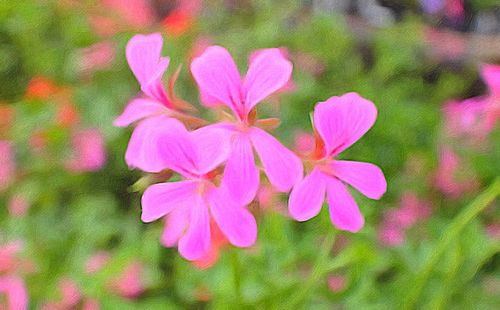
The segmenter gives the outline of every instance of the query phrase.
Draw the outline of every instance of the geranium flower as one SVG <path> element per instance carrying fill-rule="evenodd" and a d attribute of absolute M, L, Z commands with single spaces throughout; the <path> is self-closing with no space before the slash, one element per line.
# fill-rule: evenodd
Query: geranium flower
<path fill-rule="evenodd" d="M 289 198 L 289 212 L 294 219 L 304 221 L 316 216 L 320 211 L 327 192 L 330 211 L 330 217 L 333 224 L 339 229 L 354 232 L 360 231 L 364 224 L 364 220 L 355 201 L 347 189 L 345 183 L 349 184 L 371 199 L 378 199 L 386 192 L 386 180 L 380 168 L 370 163 L 334 159 L 336 156 L 360 139 L 373 125 L 378 114 L 374 104 L 355 93 L 349 93 L 339 97 L 332 97 L 326 101 L 317 104 L 314 113 L 314 128 L 317 135 L 316 148 L 311 157 L 312 170 L 306 177 L 294 186 Z"/>
<path fill-rule="evenodd" d="M 137 168 L 149 172 L 158 172 L 163 169 L 161 161 L 158 161 L 155 139 L 158 138 L 153 134 L 155 123 L 159 117 L 163 119 L 173 116 L 193 121 L 195 119 L 175 111 L 185 103 L 180 100 L 171 100 L 162 83 L 162 77 L 169 64 L 169 58 L 160 56 L 163 42 L 161 34 L 156 33 L 148 35 L 136 35 L 128 42 L 126 50 L 127 60 L 131 69 L 141 86 L 142 94 L 130 101 L 123 112 L 114 122 L 114 126 L 125 127 L 140 120 L 132 135 L 125 155 L 125 159 L 130 168 Z M 170 92 L 173 96 L 173 83 Z"/>
<path fill-rule="evenodd" d="M 219 46 L 210 46 L 203 54 L 192 61 L 191 68 L 192 73 L 200 89 L 202 102 L 208 106 L 225 105 L 231 109 L 235 118 L 233 122 L 223 122 L 209 127 L 226 131 L 220 138 L 229 140 L 231 151 L 226 165 L 222 182 L 229 192 L 233 199 L 241 205 L 245 205 L 254 199 L 260 182 L 259 172 L 255 163 L 253 151 L 255 149 L 262 163 L 265 172 L 271 184 L 279 190 L 284 192 L 289 190 L 300 178 L 303 169 L 299 158 L 268 133 L 257 127 L 265 124 L 267 120 L 255 120 L 255 108 L 257 104 L 273 93 L 283 88 L 289 81 L 292 70 L 292 65 L 283 55 L 279 49 L 274 48 L 261 50 L 251 61 L 246 76 L 242 79 L 232 58 L 227 50 Z"/>
<path fill-rule="evenodd" d="M 229 196 L 226 188 L 222 187 L 217 188 L 213 182 L 211 172 L 226 159 L 230 149 L 226 140 L 220 140 L 221 133 L 214 129 L 205 127 L 189 133 L 181 122 L 172 118 L 168 118 L 156 123 L 155 130 L 161 133 L 158 139 L 158 154 L 164 166 L 182 175 L 183 181 L 156 184 L 147 188 L 142 197 L 142 220 L 148 223 L 167 215 L 166 230 L 162 239 L 164 244 L 171 245 L 178 243 L 179 253 L 188 260 L 196 260 L 208 253 L 211 243 L 210 220 L 211 216 L 224 234 L 233 245 L 243 247 L 252 245 L 256 238 L 256 223 L 251 213 L 240 204 L 235 203 Z"/>
<path fill-rule="evenodd" d="M 23 310 L 28 308 L 28 297 L 24 282 L 21 278 L 13 275 L 8 275 L 6 276 L 0 276 L 0 297 L 5 294 L 6 298 L 6 305 L 0 304 L 0 309 L 10 309 Z M 0 300 L 4 300 L 1 297 Z"/>
<path fill-rule="evenodd" d="M 11 185 L 15 178 L 15 172 L 16 168 L 15 155 L 13 146 L 11 142 L 6 140 L 0 140 L 0 192 L 6 189 Z"/>

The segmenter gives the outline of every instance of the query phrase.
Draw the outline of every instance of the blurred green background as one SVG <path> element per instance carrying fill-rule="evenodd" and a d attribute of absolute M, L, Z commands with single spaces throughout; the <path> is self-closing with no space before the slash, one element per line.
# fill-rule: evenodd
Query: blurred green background
<path fill-rule="evenodd" d="M 500 166 L 500 132 L 497 127 L 479 137 L 457 137 L 446 133 L 444 106 L 449 101 L 487 95 L 490 91 L 479 74 L 483 63 L 499 63 L 500 7 L 496 1 L 466 1 L 457 20 L 443 5 L 436 13 L 427 6 L 451 1 L 196 1 L 33 0 L 0 2 L 0 139 L 12 147 L 16 160 L 0 159 L 0 165 L 16 164 L 14 170 L 0 188 L 0 247 L 16 240 L 24 244 L 16 257 L 19 267 L 0 271 L 0 277 L 13 273 L 24 281 L 29 298 L 29 308 L 72 309 L 91 305 L 106 309 L 240 308 L 279 309 L 311 308 L 320 309 L 500 309 L 499 220 L 498 202 Z M 248 250 L 224 246 L 217 262 L 209 268 L 200 268 L 181 258 L 176 249 L 164 248 L 159 242 L 163 223 L 144 224 L 140 220 L 140 193 L 152 178 L 127 168 L 123 156 L 132 130 L 113 127 L 112 122 L 140 89 L 125 60 L 124 47 L 133 34 L 157 32 L 164 34 L 164 54 L 172 57 L 165 81 L 181 66 L 176 92 L 179 97 L 199 107 L 198 90 L 188 70 L 191 58 L 209 44 L 223 45 L 233 54 L 242 72 L 246 70 L 248 55 L 257 48 L 286 47 L 294 66 L 294 89 L 281 95 L 278 101 L 259 104 L 258 115 L 281 118 L 281 126 L 273 132 L 291 149 L 299 133 L 310 131 L 309 113 L 317 102 L 354 90 L 375 103 L 379 112 L 376 124 L 361 141 L 342 154 L 343 158 L 376 163 L 385 172 L 389 192 L 378 202 L 354 193 L 367 224 L 358 234 L 337 231 L 331 224 L 326 210 L 306 223 L 297 223 L 286 216 L 286 196 L 278 195 L 264 208 L 264 198 L 250 206 L 258 221 L 259 232 L 257 244 Z M 105 164 L 93 167 L 79 157 L 91 152 L 75 142 L 75 135 L 92 131 L 98 148 L 101 136 L 106 156 Z M 391 231 L 390 216 L 408 204 L 426 211 L 403 230 Z M 89 259 L 97 255 L 104 261 L 98 270 L 89 272 Z M 445 150 L 451 150 L 459 162 L 455 166 L 446 161 Z M 496 24 L 484 26 L 484 16 L 496 16 Z M 214 120 L 215 114 L 200 107 L 203 117 Z M 76 288 L 68 295 L 68 282 Z"/>

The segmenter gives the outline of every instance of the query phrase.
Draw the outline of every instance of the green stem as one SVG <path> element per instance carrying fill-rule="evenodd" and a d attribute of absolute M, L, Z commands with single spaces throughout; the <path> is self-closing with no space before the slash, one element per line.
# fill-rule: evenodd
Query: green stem
<path fill-rule="evenodd" d="M 322 243 L 320 250 L 310 275 L 305 284 L 300 286 L 297 294 L 294 294 L 295 297 L 291 299 L 285 309 L 296 309 L 298 305 L 304 301 L 310 293 L 310 292 L 316 285 L 318 281 L 322 278 L 324 274 L 329 268 L 327 268 L 326 264 L 328 261 L 329 253 L 330 255 L 335 239 L 335 234 L 332 233 L 327 236 Z"/>
<path fill-rule="evenodd" d="M 451 242 L 456 239 L 469 222 L 470 222 L 483 210 L 492 202 L 495 200 L 500 193 L 500 178 L 497 178 L 493 183 L 470 204 L 449 224 L 435 248 L 431 256 L 424 265 L 421 271 L 417 275 L 415 281 L 412 282 L 412 288 L 409 292 L 409 295 L 404 302 L 403 307 L 405 309 L 413 309 L 433 270 Z"/>
<path fill-rule="evenodd" d="M 234 289 L 236 298 L 238 304 L 243 304 L 242 292 L 241 287 L 241 268 L 237 251 L 236 249 L 232 249 L 230 252 L 230 257 L 232 269 Z"/>

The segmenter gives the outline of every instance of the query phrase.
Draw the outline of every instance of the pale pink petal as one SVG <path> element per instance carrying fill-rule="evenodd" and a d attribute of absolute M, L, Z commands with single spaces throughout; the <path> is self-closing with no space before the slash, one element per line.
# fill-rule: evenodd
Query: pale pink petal
<path fill-rule="evenodd" d="M 209 198 L 211 203 L 210 208 L 211 213 L 219 228 L 233 245 L 240 247 L 246 247 L 250 246 L 255 242 L 257 235 L 257 227 L 255 219 L 251 213 L 243 206 L 235 203 L 228 193 L 226 188 L 222 187 L 212 191 Z"/>
<path fill-rule="evenodd" d="M 258 154 L 270 183 L 280 191 L 285 192 L 291 189 L 300 179 L 303 173 L 303 167 L 301 161 L 293 152 L 286 148 L 277 140 L 272 136 L 266 132 L 258 128 L 254 127 L 251 132 L 251 139 L 257 153 Z"/>
<path fill-rule="evenodd" d="M 192 140 L 197 149 L 198 154 L 197 159 L 197 166 L 200 174 L 205 174 L 213 170 L 222 163 L 228 159 L 231 150 L 230 145 L 230 140 L 233 134 L 233 132 L 222 127 L 217 124 L 203 127 L 196 130 L 191 133 Z"/>
<path fill-rule="evenodd" d="M 324 141 L 328 155 L 335 156 L 350 146 L 363 136 L 372 126 L 376 120 L 377 112 L 375 105 L 370 101 L 363 98 L 355 93 L 348 93 L 339 97 L 335 96 L 328 99 L 327 101 L 318 103 L 315 108 L 314 115 L 314 126 Z"/>
<path fill-rule="evenodd" d="M 129 40 L 126 49 L 126 54 L 127 60 L 131 69 L 141 86 L 142 91 L 149 96 L 154 98 L 163 103 L 169 104 L 166 93 L 161 81 L 161 77 L 168 67 L 169 63 L 169 57 L 161 57 L 161 52 L 163 43 L 163 39 L 160 33 L 155 33 L 148 35 L 136 35 Z"/>
<path fill-rule="evenodd" d="M 179 240 L 179 244 L 178 246 L 180 254 L 185 258 L 189 260 L 195 260 L 199 259 L 209 251 L 211 242 L 210 229 L 210 218 L 208 208 L 201 196 L 197 198 L 190 209 L 190 216 L 189 227 L 185 235 Z"/>
<path fill-rule="evenodd" d="M 338 229 L 345 230 L 352 232 L 358 232 L 364 225 L 364 220 L 354 199 L 345 186 L 340 180 L 332 177 L 327 179 L 327 192 L 331 221 Z"/>
<path fill-rule="evenodd" d="M 243 83 L 243 87 L 245 98 L 245 102 L 246 114 L 258 103 L 271 94 L 282 88 L 290 79 L 293 66 L 291 62 L 284 58 L 282 52 L 277 48 L 271 48 L 260 51 L 252 60 Z"/>
<path fill-rule="evenodd" d="M 143 222 L 152 222 L 164 216 L 169 213 L 175 208 L 182 208 L 194 203 L 193 200 L 193 196 L 196 195 L 196 191 L 198 187 L 198 181 L 178 181 L 180 182 L 161 183 L 152 185 L 146 189 L 142 197 L 142 213 L 141 218 Z"/>
<path fill-rule="evenodd" d="M 325 197 L 326 188 L 325 177 L 318 169 L 313 169 L 312 172 L 296 184 L 290 194 L 289 199 L 289 211 L 291 216 L 298 221 L 306 221 L 317 215 L 320 211 Z"/>
<path fill-rule="evenodd" d="M 251 143 L 249 137 L 243 134 L 235 134 L 233 140 L 231 153 L 226 165 L 222 181 L 225 185 L 236 202 L 241 205 L 246 205 L 252 201 L 256 194 L 259 184 L 259 172 L 256 166 Z"/>
<path fill-rule="evenodd" d="M 165 115 L 156 116 L 148 118 L 139 123 L 133 132 L 128 145 L 125 156 L 125 160 L 130 168 L 138 168 L 147 172 L 158 172 L 171 166 L 168 158 L 163 157 L 160 151 L 159 139 L 166 133 L 172 135 L 172 131 L 176 132 L 176 128 L 179 127 L 176 120 L 174 120 Z"/>
<path fill-rule="evenodd" d="M 241 79 L 237 67 L 228 51 L 224 48 L 219 46 L 212 46 L 207 48 L 203 54 L 192 61 L 191 66 L 191 72 L 199 87 L 205 99 L 210 99 L 210 103 L 216 100 L 223 103 L 229 107 L 239 116 L 242 109 L 241 102 L 242 98 L 241 89 Z"/>
<path fill-rule="evenodd" d="M 165 226 L 161 238 L 161 242 L 164 246 L 168 247 L 172 247 L 176 245 L 184 233 L 188 225 L 189 221 L 189 208 L 182 207 L 173 209 L 166 217 L 165 222 Z"/>
<path fill-rule="evenodd" d="M 334 160 L 331 164 L 334 175 L 352 186 L 369 198 L 374 199 L 380 199 L 387 189 L 387 184 L 382 170 L 377 166 L 373 164 L 363 162 Z"/>
<path fill-rule="evenodd" d="M 113 125 L 119 127 L 125 127 L 131 124 L 149 116 L 153 116 L 157 114 L 163 113 L 167 113 L 168 109 L 157 101 L 145 98 L 135 98 L 130 101 L 121 115 L 114 120 Z"/>

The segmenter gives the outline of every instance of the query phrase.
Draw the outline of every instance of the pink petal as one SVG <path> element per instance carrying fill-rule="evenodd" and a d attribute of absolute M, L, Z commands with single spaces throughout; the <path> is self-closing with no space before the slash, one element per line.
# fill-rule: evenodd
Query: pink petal
<path fill-rule="evenodd" d="M 377 166 L 369 163 L 352 161 L 342 161 L 336 160 L 331 163 L 334 175 L 352 186 L 369 198 L 374 199 L 380 199 L 387 189 L 387 184 L 382 170 Z"/>
<path fill-rule="evenodd" d="M 154 100 L 143 98 L 135 98 L 130 101 L 121 115 L 114 120 L 113 125 L 119 127 L 124 127 L 128 126 L 133 123 L 149 116 L 152 116 L 160 113 L 164 113 L 168 111 L 165 106 Z"/>
<path fill-rule="evenodd" d="M 338 229 L 350 231 L 354 233 L 360 230 L 364 225 L 364 220 L 354 199 L 348 191 L 345 185 L 339 180 L 333 177 L 327 179 L 327 192 L 331 221 Z"/>
<path fill-rule="evenodd" d="M 203 54 L 192 61 L 191 66 L 191 71 L 196 81 L 205 100 L 209 98 L 212 103 L 216 100 L 223 103 L 229 107 L 239 116 L 242 109 L 241 104 L 241 79 L 237 67 L 228 51 L 224 48 L 219 46 L 212 46 L 207 48 Z"/>
<path fill-rule="evenodd" d="M 314 126 L 324 141 L 328 155 L 335 156 L 350 146 L 363 136 L 373 125 L 376 119 L 377 113 L 375 105 L 370 101 L 363 98 L 355 93 L 348 93 L 340 97 L 334 96 L 324 102 L 321 102 L 316 105 L 314 113 Z"/>
<path fill-rule="evenodd" d="M 174 120 L 165 115 L 161 115 L 159 116 L 151 117 L 140 122 L 133 132 L 128 145 L 125 156 L 125 160 L 130 168 L 138 168 L 147 172 L 158 172 L 169 167 L 168 158 L 164 158 L 160 152 L 159 146 L 158 142 L 163 133 L 170 133 L 172 128 L 176 127 L 176 120 Z"/>
<path fill-rule="evenodd" d="M 487 65 L 483 65 L 481 72 L 482 77 L 488 87 L 490 92 L 493 96 L 500 97 L 500 66 L 498 65 L 486 64 Z"/>
<path fill-rule="evenodd" d="M 185 258 L 189 260 L 196 260 L 200 258 L 209 251 L 211 242 L 210 229 L 210 221 L 208 208 L 201 197 L 197 197 L 196 201 L 190 209 L 190 218 L 189 227 L 185 235 L 179 240 L 179 244 L 178 246 L 180 254 Z"/>
<path fill-rule="evenodd" d="M 166 216 L 165 225 L 161 238 L 161 242 L 164 246 L 168 247 L 172 247 L 176 245 L 184 233 L 188 225 L 189 221 L 189 208 L 179 207 L 181 208 L 175 208 Z"/>
<path fill-rule="evenodd" d="M 160 32 L 148 35 L 136 35 L 129 40 L 126 49 L 126 56 L 130 67 L 141 86 L 141 90 L 149 96 L 154 98 L 161 102 L 167 102 L 166 93 L 161 81 L 161 77 L 168 67 L 169 63 L 169 57 L 161 57 L 161 53 L 163 42 Z"/>
<path fill-rule="evenodd" d="M 298 221 L 306 221 L 317 215 L 320 211 L 325 197 L 326 187 L 325 178 L 318 169 L 313 169 L 312 172 L 296 184 L 290 194 L 289 199 L 289 211 L 291 216 Z"/>
<path fill-rule="evenodd" d="M 228 158 L 230 153 L 230 139 L 233 134 L 233 132 L 223 128 L 216 124 L 203 127 L 196 130 L 191 133 L 192 140 L 198 151 L 197 162 L 197 167 L 201 174 L 205 174 L 213 170 Z"/>
<path fill-rule="evenodd" d="M 22 279 L 18 277 L 6 275 L 7 276 L 0 276 L 0 295 L 4 295 L 1 293 L 5 293 L 6 297 L 7 297 L 8 307 L 7 309 L 23 310 L 28 308 L 28 297 L 27 293 L 26 288 Z"/>
<path fill-rule="evenodd" d="M 256 222 L 253 216 L 245 207 L 234 202 L 225 188 L 221 187 L 212 191 L 210 196 L 211 208 L 210 207 L 211 213 L 219 228 L 233 245 L 240 247 L 246 247 L 251 246 L 255 242 L 257 235 L 257 227 Z"/>
<path fill-rule="evenodd" d="M 254 127 L 251 132 L 251 136 L 252 142 L 260 158 L 267 176 L 271 184 L 276 187 L 279 191 L 285 192 L 291 189 L 293 185 L 299 181 L 303 173 L 303 167 L 301 161 L 293 152 L 286 148 L 277 140 L 272 136 L 266 132 L 258 128 Z"/>
<path fill-rule="evenodd" d="M 243 83 L 243 88 L 245 95 L 245 102 L 246 114 L 258 103 L 271 94 L 283 87 L 290 79 L 293 66 L 291 62 L 286 59 L 278 48 L 263 49 L 252 59 L 246 76 Z"/>
<path fill-rule="evenodd" d="M 232 151 L 226 165 L 222 181 L 229 191 L 235 202 L 241 205 L 246 205 L 252 201 L 256 194 L 260 182 L 259 177 L 259 172 L 255 164 L 253 152 L 250 140 L 245 134 L 236 134 L 232 143 Z"/>
<path fill-rule="evenodd" d="M 147 188 L 142 197 L 141 203 L 142 205 L 142 214 L 141 218 L 143 222 L 152 222 L 166 215 L 176 208 L 180 208 L 190 206 L 193 202 L 193 196 L 196 195 L 196 191 L 198 187 L 198 181 L 180 181 L 178 182 L 174 182 L 154 184 Z"/>

